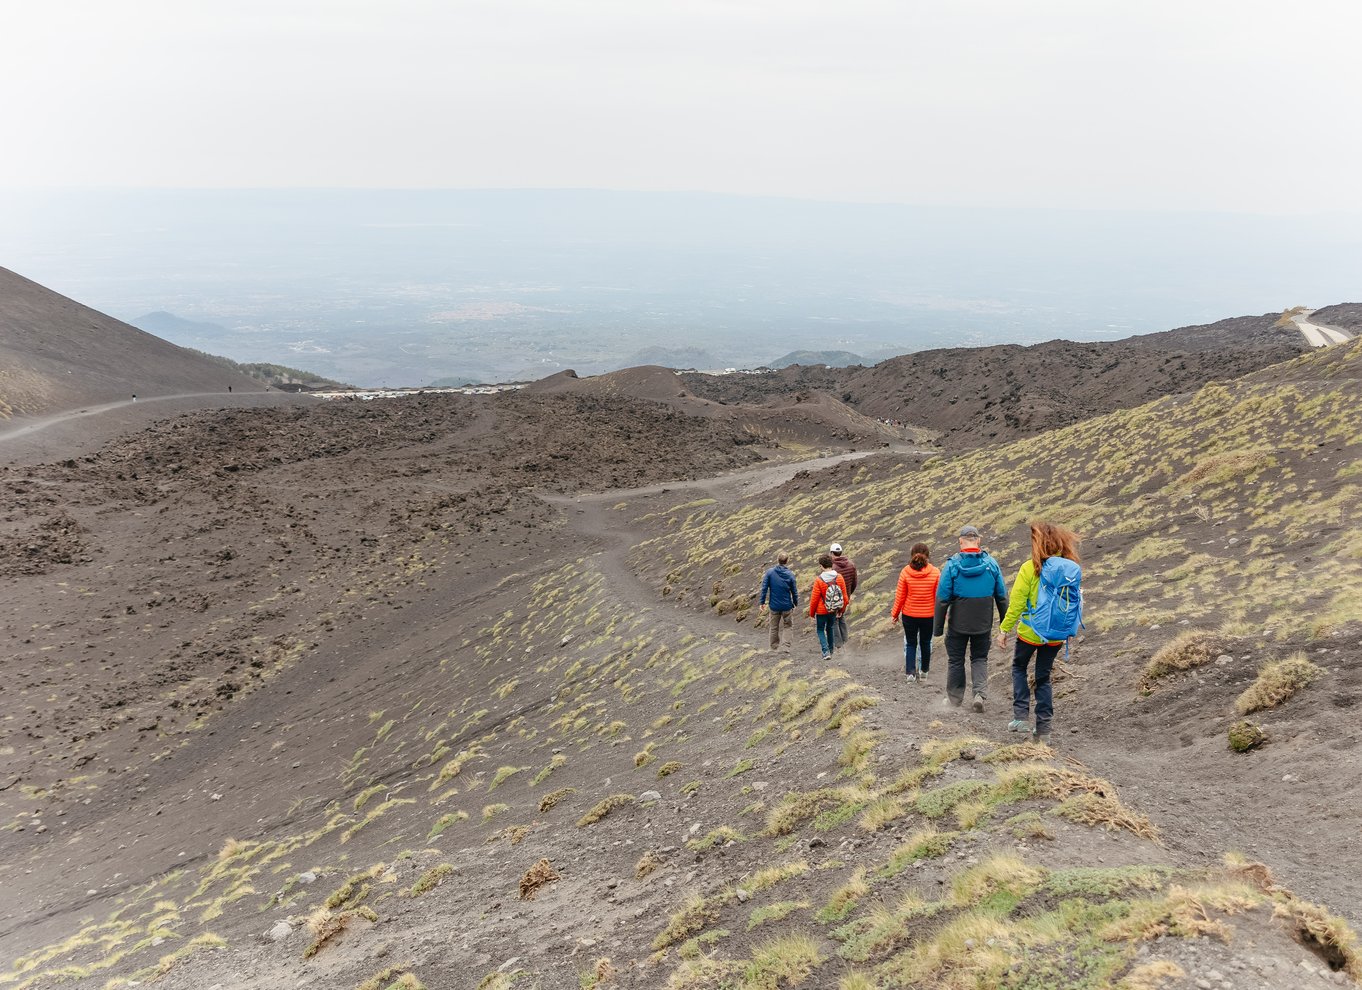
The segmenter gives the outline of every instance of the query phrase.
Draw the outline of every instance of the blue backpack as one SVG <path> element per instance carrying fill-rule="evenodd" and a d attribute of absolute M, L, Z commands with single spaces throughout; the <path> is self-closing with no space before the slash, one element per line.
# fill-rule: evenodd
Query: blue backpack
<path fill-rule="evenodd" d="M 1083 627 L 1082 617 L 1081 568 L 1076 562 L 1053 555 L 1044 561 L 1040 574 L 1035 605 L 1028 606 L 1022 617 L 1025 622 L 1043 641 L 1050 642 L 1069 640 Z"/>

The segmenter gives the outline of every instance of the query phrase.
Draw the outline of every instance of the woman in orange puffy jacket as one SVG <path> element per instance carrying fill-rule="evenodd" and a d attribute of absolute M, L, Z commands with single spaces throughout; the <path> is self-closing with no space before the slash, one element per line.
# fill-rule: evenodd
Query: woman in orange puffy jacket
<path fill-rule="evenodd" d="M 900 573 L 890 621 L 897 625 L 901 619 L 904 639 L 905 672 L 907 681 L 925 683 L 930 666 L 932 632 L 936 601 L 936 595 L 940 571 L 935 565 L 931 564 L 929 546 L 919 542 L 911 547 L 911 562 Z"/>

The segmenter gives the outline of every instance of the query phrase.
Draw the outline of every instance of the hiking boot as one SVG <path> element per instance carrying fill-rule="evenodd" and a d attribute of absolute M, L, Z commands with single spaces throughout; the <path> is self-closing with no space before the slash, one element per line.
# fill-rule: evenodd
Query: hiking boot
<path fill-rule="evenodd" d="M 824 653 L 821 657 L 822 662 L 829 662 L 832 658 L 831 654 Z"/>
<path fill-rule="evenodd" d="M 980 694 L 976 693 L 974 696 L 972 706 L 973 711 L 977 713 L 982 713 L 984 710 L 984 697 Z"/>
<path fill-rule="evenodd" d="M 1027 721 L 1019 719 L 1012 719 L 1007 726 L 1007 730 L 1011 732 L 1029 732 L 1031 728 Z"/>
<path fill-rule="evenodd" d="M 1042 730 L 1038 727 L 1031 737 L 1031 741 L 1045 745 L 1051 745 L 1051 734 L 1048 726 Z"/>

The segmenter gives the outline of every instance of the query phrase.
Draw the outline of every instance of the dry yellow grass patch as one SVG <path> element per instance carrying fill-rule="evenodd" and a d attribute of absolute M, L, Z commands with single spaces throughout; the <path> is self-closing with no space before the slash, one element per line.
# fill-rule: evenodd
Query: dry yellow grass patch
<path fill-rule="evenodd" d="M 810 867 L 807 861 L 802 859 L 766 868 L 753 875 L 747 886 L 754 892 L 764 890 L 786 880 L 809 872 Z"/>
<path fill-rule="evenodd" d="M 1141 685 L 1147 689 L 1158 680 L 1171 674 L 1189 670 L 1208 663 L 1215 658 L 1220 643 L 1214 634 L 1203 631 L 1190 631 L 1181 634 L 1160 648 L 1147 663 L 1142 674 Z"/>
<path fill-rule="evenodd" d="M 1240 695 L 1236 702 L 1236 709 L 1240 716 L 1277 706 L 1323 675 L 1324 671 L 1300 651 L 1284 659 L 1272 661 L 1264 665 L 1254 683 Z"/>
<path fill-rule="evenodd" d="M 374 923 L 378 922 L 378 915 L 368 906 L 362 906 L 353 910 L 348 910 L 335 914 L 325 909 L 315 913 L 308 920 L 307 925 L 314 934 L 314 940 L 304 952 L 304 959 L 309 959 L 316 955 L 321 949 L 358 919 Z"/>
<path fill-rule="evenodd" d="M 542 858 L 529 869 L 519 882 L 519 896 L 521 900 L 533 900 L 540 888 L 549 883 L 556 881 L 561 878 L 547 858 Z"/>
<path fill-rule="evenodd" d="M 1163 960 L 1157 960 L 1134 967 L 1117 985 L 1117 990 L 1160 990 L 1170 981 L 1183 979 L 1186 975 L 1184 970 L 1174 962 Z"/>
<path fill-rule="evenodd" d="M 1362 982 L 1362 948 L 1357 935 L 1344 920 L 1315 905 L 1300 901 L 1289 896 L 1274 906 L 1274 917 L 1286 923 L 1294 938 L 1303 945 L 1319 954 L 1334 968 L 1345 972 L 1356 981 Z"/>
<path fill-rule="evenodd" d="M 1084 793 L 1068 798 L 1055 808 L 1055 814 L 1074 822 L 1091 826 L 1101 825 L 1110 830 L 1124 829 L 1142 838 L 1157 842 L 1161 840 L 1157 827 L 1144 815 L 1127 808 L 1113 795 Z"/>

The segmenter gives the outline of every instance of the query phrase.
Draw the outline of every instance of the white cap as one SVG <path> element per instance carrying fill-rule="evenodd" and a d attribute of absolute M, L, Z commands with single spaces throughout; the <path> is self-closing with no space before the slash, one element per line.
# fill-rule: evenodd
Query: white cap
<path fill-rule="evenodd" d="M 842 554 L 842 546 L 838 543 L 832 543 L 829 549 L 831 553 L 836 554 Z"/>

